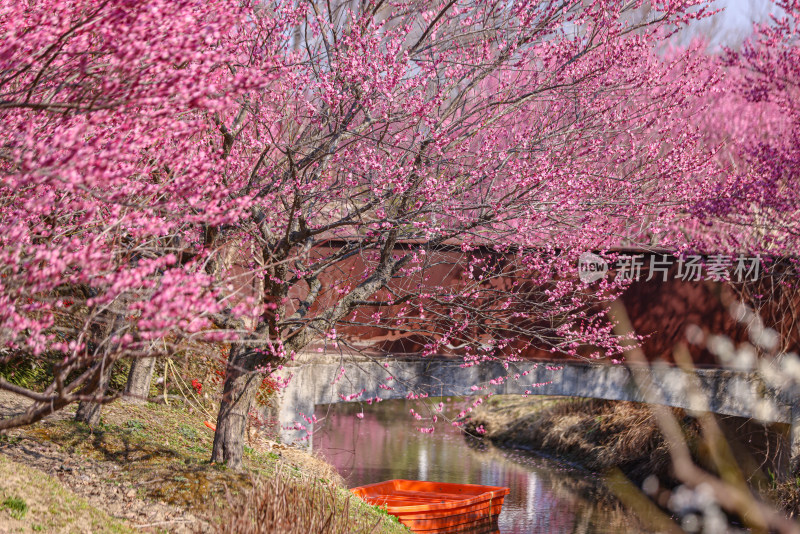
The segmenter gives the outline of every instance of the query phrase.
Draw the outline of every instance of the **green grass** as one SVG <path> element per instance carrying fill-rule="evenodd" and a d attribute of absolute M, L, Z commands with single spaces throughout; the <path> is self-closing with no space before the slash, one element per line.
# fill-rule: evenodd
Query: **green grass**
<path fill-rule="evenodd" d="M 185 439 L 191 441 L 197 441 L 199 438 L 199 434 L 197 430 L 185 424 L 181 424 L 176 431 Z"/>
<path fill-rule="evenodd" d="M 28 511 L 28 506 L 26 502 L 22 499 L 18 497 L 7 497 L 2 503 L 3 507 L 7 510 L 12 517 L 16 519 L 22 519 Z"/>
<path fill-rule="evenodd" d="M 128 420 L 130 421 L 125 422 L 124 427 L 134 432 L 144 430 L 144 424 L 139 421 L 134 419 Z"/>

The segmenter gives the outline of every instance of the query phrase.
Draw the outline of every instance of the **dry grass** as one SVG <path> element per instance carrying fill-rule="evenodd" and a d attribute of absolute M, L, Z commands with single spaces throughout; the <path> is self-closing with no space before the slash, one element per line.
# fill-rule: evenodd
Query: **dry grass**
<path fill-rule="evenodd" d="M 381 527 L 399 527 L 393 518 L 366 513 L 365 505 L 347 492 L 343 492 L 337 486 L 306 477 L 296 476 L 289 472 L 280 471 L 272 478 L 259 477 L 253 480 L 251 491 L 234 495 L 228 493 L 225 501 L 217 509 L 216 531 L 220 534 L 257 534 L 265 532 L 278 532 L 286 534 L 347 534 L 380 532 Z"/>
<path fill-rule="evenodd" d="M 764 493 L 769 500 L 777 505 L 787 513 L 788 517 L 792 518 L 796 518 L 800 517 L 800 477 L 777 484 L 772 487 L 764 490 Z"/>
<path fill-rule="evenodd" d="M 469 426 L 475 427 L 482 424 L 487 432 L 485 436 L 497 445 L 518 447 L 546 451 L 574 461 L 594 471 L 605 471 L 617 466 L 633 480 L 640 481 L 653 473 L 662 478 L 669 478 L 671 464 L 668 447 L 649 408 L 645 405 L 628 402 L 613 402 L 589 399 L 556 399 L 552 398 L 515 400 L 499 398 L 471 414 Z M 699 425 L 680 410 L 674 410 L 678 420 L 682 421 L 687 441 L 693 446 L 699 442 Z"/>

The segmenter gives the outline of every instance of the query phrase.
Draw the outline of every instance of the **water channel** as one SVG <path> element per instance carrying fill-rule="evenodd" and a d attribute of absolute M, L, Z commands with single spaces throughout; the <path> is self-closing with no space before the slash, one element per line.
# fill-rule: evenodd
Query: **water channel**
<path fill-rule="evenodd" d="M 566 463 L 522 451 L 512 451 L 469 445 L 460 432 L 448 425 L 438 424 L 433 434 L 420 433 L 417 428 L 427 426 L 409 416 L 410 409 L 425 413 L 419 401 L 396 400 L 372 405 L 346 403 L 316 407 L 315 413 L 321 421 L 316 427 L 314 446 L 343 476 L 350 487 L 397 478 L 503 486 L 511 488 L 499 519 L 499 529 L 502 534 L 560 533 L 612 533 L 645 531 L 633 513 L 620 505 L 611 495 L 600 476 L 576 468 Z M 446 413 L 457 413 L 464 405 L 455 398 L 446 404 Z M 363 418 L 355 417 L 363 412 Z"/>

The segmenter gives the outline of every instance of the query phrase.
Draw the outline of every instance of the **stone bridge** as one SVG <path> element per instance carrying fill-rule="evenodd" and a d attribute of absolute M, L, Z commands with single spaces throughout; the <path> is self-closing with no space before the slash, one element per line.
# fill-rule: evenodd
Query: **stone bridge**
<path fill-rule="evenodd" d="M 345 402 L 355 402 L 377 397 L 384 399 L 406 398 L 410 395 L 445 396 L 468 396 L 492 393 L 567 396 L 653 403 L 696 411 L 704 411 L 790 425 L 791 468 L 793 472 L 800 466 L 800 402 L 793 396 L 770 389 L 757 374 L 720 369 L 699 369 L 688 371 L 672 366 L 626 366 L 562 360 L 557 362 L 525 361 L 510 364 L 507 370 L 500 362 L 487 362 L 464 368 L 462 360 L 433 357 L 423 358 L 398 355 L 387 357 L 339 357 L 328 354 L 302 354 L 282 372 L 293 377 L 288 387 L 283 391 L 279 412 L 282 440 L 287 443 L 303 441 L 312 447 L 313 424 L 304 419 L 313 415 L 315 405 Z M 297 428 L 298 421 L 305 429 Z"/>

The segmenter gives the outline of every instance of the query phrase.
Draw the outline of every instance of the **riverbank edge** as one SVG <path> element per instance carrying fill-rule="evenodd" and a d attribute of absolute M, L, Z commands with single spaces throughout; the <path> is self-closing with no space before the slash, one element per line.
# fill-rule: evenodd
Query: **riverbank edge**
<path fill-rule="evenodd" d="M 565 397 L 498 395 L 490 398 L 463 418 L 464 429 L 470 437 L 488 441 L 498 448 L 526 450 L 561 460 L 593 472 L 604 473 L 617 469 L 640 488 L 648 477 L 654 474 L 662 487 L 675 487 L 678 483 L 673 474 L 668 445 L 658 427 L 650 409 L 645 404 Z M 779 482 L 769 473 L 763 477 L 760 473 L 754 477 L 754 487 L 762 497 L 783 510 L 791 517 L 800 517 L 800 476 Z M 679 423 L 693 457 L 698 464 L 710 469 L 707 449 L 699 422 L 679 409 L 671 409 Z"/>
<path fill-rule="evenodd" d="M 611 405 L 605 401 L 566 397 L 549 397 L 493 396 L 464 417 L 464 428 L 468 434 L 488 441 L 498 447 L 534 451 L 560 459 L 594 472 L 603 472 L 618 467 L 635 482 L 640 483 L 649 475 L 655 474 L 666 479 L 670 476 L 669 454 L 666 445 L 662 443 L 651 414 L 634 403 L 621 402 Z"/>

